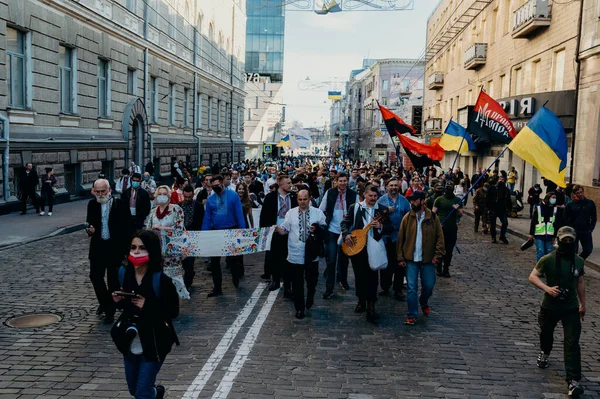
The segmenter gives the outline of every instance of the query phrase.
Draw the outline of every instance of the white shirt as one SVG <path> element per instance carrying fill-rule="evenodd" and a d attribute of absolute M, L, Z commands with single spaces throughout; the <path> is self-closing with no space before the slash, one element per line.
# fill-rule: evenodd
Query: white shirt
<path fill-rule="evenodd" d="M 301 241 L 300 230 L 300 207 L 296 207 L 288 211 L 283 222 L 280 227 L 284 228 L 288 233 L 288 257 L 287 259 L 290 263 L 303 265 L 305 262 L 305 242 Z M 326 223 L 326 219 L 324 213 L 320 210 L 311 206 L 310 206 L 307 212 L 309 212 L 309 218 L 308 227 L 315 223 L 324 226 Z"/>
<path fill-rule="evenodd" d="M 413 257 L 413 262 L 422 262 L 423 249 L 422 234 L 422 223 L 425 217 L 425 211 L 423 211 L 419 217 L 418 213 L 416 214 L 417 224 L 417 228 L 415 244 L 415 251 Z"/>
<path fill-rule="evenodd" d="M 333 214 L 330 221 L 329 227 L 329 231 L 335 234 L 341 234 L 341 229 L 340 225 L 346 214 L 348 210 L 348 205 L 346 202 L 346 191 L 342 195 L 342 199 L 340 200 L 338 190 L 338 198 L 336 198 L 336 203 L 334 207 Z M 329 189 L 325 194 L 323 199 L 320 204 L 319 209 L 325 213 L 327 209 L 327 199 L 331 192 Z M 360 201 L 358 194 L 354 202 L 357 203 Z"/>

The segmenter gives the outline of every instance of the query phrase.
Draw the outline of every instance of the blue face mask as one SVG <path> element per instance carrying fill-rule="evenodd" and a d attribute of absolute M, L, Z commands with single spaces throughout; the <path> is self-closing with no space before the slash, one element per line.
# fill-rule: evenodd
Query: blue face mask
<path fill-rule="evenodd" d="M 149 181 L 149 177 L 144 177 L 144 181 Z"/>
<path fill-rule="evenodd" d="M 133 188 L 136 189 L 140 187 L 140 182 L 136 181 L 135 181 L 131 183 Z"/>

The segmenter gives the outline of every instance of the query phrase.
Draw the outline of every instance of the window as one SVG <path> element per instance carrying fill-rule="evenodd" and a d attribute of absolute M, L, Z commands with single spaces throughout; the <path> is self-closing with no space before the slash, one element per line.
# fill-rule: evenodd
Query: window
<path fill-rule="evenodd" d="M 559 91 L 563 90 L 564 86 L 564 81 L 565 59 L 565 49 L 555 52 L 554 56 L 553 73 L 553 82 L 554 86 L 553 91 Z"/>
<path fill-rule="evenodd" d="M 148 8 L 148 22 L 153 26 L 158 26 L 158 15 L 157 10 L 158 4 L 158 0 L 147 0 Z"/>
<path fill-rule="evenodd" d="M 230 125 L 229 127 L 230 119 L 229 115 L 230 113 L 230 105 L 229 103 L 225 103 L 225 131 L 228 132 L 230 131 Z"/>
<path fill-rule="evenodd" d="M 157 95 L 158 91 L 157 82 L 157 78 L 151 75 L 150 80 L 150 105 L 149 109 L 150 117 L 150 123 L 157 123 L 157 112 L 158 106 Z"/>
<path fill-rule="evenodd" d="M 388 104 L 388 98 L 386 97 L 382 97 L 382 104 L 385 106 L 389 105 Z"/>
<path fill-rule="evenodd" d="M 500 84 L 501 94 L 501 98 L 508 97 L 509 93 L 509 83 L 507 77 L 506 79 L 506 75 L 501 75 L 500 78 Z"/>
<path fill-rule="evenodd" d="M 489 80 L 488 82 L 487 95 L 488 93 L 490 97 L 494 98 L 494 85 L 493 80 Z"/>
<path fill-rule="evenodd" d="M 252 109 L 248 108 L 247 120 L 250 121 L 251 121 L 251 110 Z"/>
<path fill-rule="evenodd" d="M 73 49 L 61 45 L 59 48 L 59 85 L 60 107 L 60 113 L 71 114 L 74 112 L 73 107 L 73 100 L 74 92 L 73 88 L 76 83 L 73 78 Z"/>
<path fill-rule="evenodd" d="M 239 135 L 241 131 L 241 109 L 238 105 L 238 107 L 236 107 L 237 111 L 237 112 L 236 131 Z"/>
<path fill-rule="evenodd" d="M 14 107 L 24 108 L 26 104 L 26 63 L 25 59 L 26 33 L 18 30 L 6 27 L 6 35 L 7 45 L 6 49 L 9 80 L 9 97 L 8 102 L 9 106 Z"/>
<path fill-rule="evenodd" d="M 510 25 L 511 11 L 510 13 L 511 5 L 511 0 L 504 0 L 503 7 L 504 20 L 503 33 L 505 36 L 509 31 Z"/>
<path fill-rule="evenodd" d="M 490 38 L 489 43 L 492 44 L 495 42 L 496 36 L 496 27 L 498 15 L 498 8 L 496 7 L 492 12 L 492 14 L 490 20 Z"/>
<path fill-rule="evenodd" d="M 217 131 L 221 131 L 222 129 L 222 113 L 221 115 L 222 109 L 222 101 L 218 100 L 217 103 Z"/>
<path fill-rule="evenodd" d="M 522 83 L 523 77 L 522 68 L 517 68 L 519 69 L 515 69 L 515 94 L 519 96 L 522 92 Z"/>
<path fill-rule="evenodd" d="M 136 12 L 136 0 L 126 0 L 126 9 L 135 14 Z"/>
<path fill-rule="evenodd" d="M 213 99 L 210 97 L 208 97 L 208 104 L 207 102 L 208 108 L 208 128 L 209 130 L 212 129 L 213 125 Z"/>
<path fill-rule="evenodd" d="M 98 74 L 97 78 L 98 82 L 98 113 L 99 117 L 108 117 L 110 114 L 110 65 L 108 60 L 99 59 L 98 68 Z"/>
<path fill-rule="evenodd" d="M 531 71 L 531 76 L 530 80 L 531 84 L 531 92 L 533 93 L 537 93 L 540 88 L 541 73 L 540 60 L 540 59 L 533 61 Z"/>
<path fill-rule="evenodd" d="M 136 95 L 137 91 L 137 72 L 136 70 L 132 68 L 128 68 L 127 73 L 127 94 L 132 95 Z"/>
<path fill-rule="evenodd" d="M 470 88 L 467 92 L 467 105 L 469 105 L 473 104 L 472 91 Z"/>
<path fill-rule="evenodd" d="M 197 105 L 196 103 L 197 109 L 196 113 L 197 123 L 197 129 L 201 129 L 202 127 L 203 117 L 202 119 L 203 101 L 202 94 L 198 93 L 197 96 Z"/>
<path fill-rule="evenodd" d="M 388 91 L 388 80 L 383 80 L 382 83 L 382 90 L 386 91 L 387 89 Z"/>
<path fill-rule="evenodd" d="M 173 83 L 169 83 L 168 100 L 168 123 L 171 127 L 175 125 L 175 84 Z"/>
<path fill-rule="evenodd" d="M 188 127 L 190 126 L 189 121 L 189 106 L 188 102 L 189 94 L 190 89 L 186 88 L 184 90 L 184 100 L 183 104 L 184 120 L 184 127 Z"/>

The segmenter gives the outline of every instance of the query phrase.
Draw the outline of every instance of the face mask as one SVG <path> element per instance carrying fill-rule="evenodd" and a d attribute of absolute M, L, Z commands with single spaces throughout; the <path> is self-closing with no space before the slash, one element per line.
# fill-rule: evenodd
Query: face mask
<path fill-rule="evenodd" d="M 271 174 L 271 178 L 275 178 L 277 176 L 275 174 Z"/>
<path fill-rule="evenodd" d="M 135 190 L 136 189 L 140 187 L 140 182 L 135 181 L 133 183 L 132 181 L 132 186 Z"/>
<path fill-rule="evenodd" d="M 100 196 L 96 197 L 97 202 L 101 204 L 106 204 L 109 200 L 110 197 L 108 196 Z"/>
<path fill-rule="evenodd" d="M 139 254 L 135 254 L 131 251 L 128 257 L 129 262 L 131 262 L 134 267 L 137 268 L 144 264 L 148 263 L 149 261 L 149 256 L 148 252 L 144 252 Z"/>
<path fill-rule="evenodd" d="M 144 181 L 148 181 L 149 179 L 149 177 L 144 177 Z"/>
<path fill-rule="evenodd" d="M 168 203 L 169 199 L 170 198 L 166 195 L 160 195 L 156 197 L 156 200 L 158 204 L 164 204 Z"/>
<path fill-rule="evenodd" d="M 483 191 L 487 193 L 489 190 L 490 189 L 483 189 Z"/>
<path fill-rule="evenodd" d="M 556 198 L 551 198 L 549 201 L 549 202 L 551 205 L 555 205 L 556 203 Z"/>
<path fill-rule="evenodd" d="M 575 252 L 575 242 L 563 242 L 559 241 L 558 246 L 558 251 L 559 251 L 563 254 L 569 255 L 573 255 Z"/>
<path fill-rule="evenodd" d="M 222 192 L 223 188 L 222 185 L 215 185 L 217 186 L 212 186 L 213 191 L 218 194 Z"/>

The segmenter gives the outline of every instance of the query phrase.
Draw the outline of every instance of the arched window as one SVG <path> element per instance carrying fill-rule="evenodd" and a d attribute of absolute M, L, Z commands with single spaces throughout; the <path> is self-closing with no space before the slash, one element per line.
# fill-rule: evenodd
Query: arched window
<path fill-rule="evenodd" d="M 202 31 L 203 17 L 201 13 L 197 13 L 196 26 L 196 40 L 197 50 L 196 50 L 199 55 L 202 56 L 203 42 Z"/>
<path fill-rule="evenodd" d="M 183 31 L 185 32 L 185 40 L 184 42 L 186 46 L 191 49 L 193 44 L 194 37 L 193 36 L 193 28 L 191 24 L 192 18 L 190 12 L 189 1 L 186 0 L 184 6 L 184 13 L 183 17 L 184 21 L 183 20 L 184 27 Z"/>

